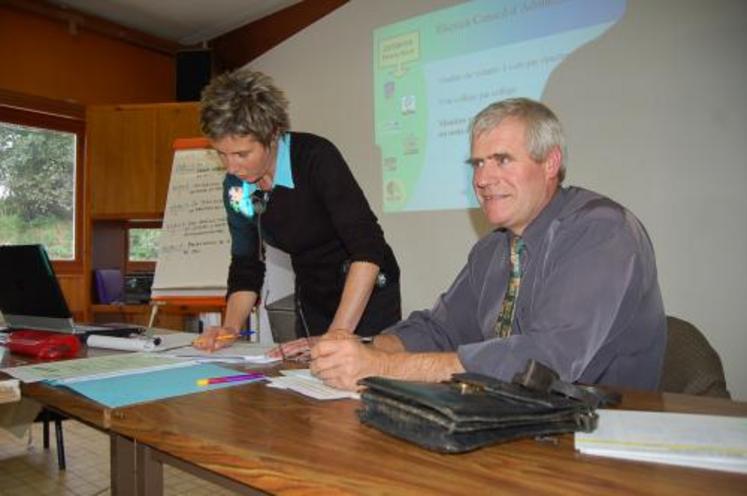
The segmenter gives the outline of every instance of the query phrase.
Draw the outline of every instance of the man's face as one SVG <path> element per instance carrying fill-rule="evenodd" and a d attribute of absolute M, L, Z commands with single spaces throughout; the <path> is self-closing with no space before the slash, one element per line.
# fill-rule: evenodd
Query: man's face
<path fill-rule="evenodd" d="M 232 174 L 245 181 L 255 183 L 264 178 L 271 177 L 275 166 L 276 147 L 267 148 L 251 136 L 229 136 L 209 141 L 218 154 L 228 173 Z"/>
<path fill-rule="evenodd" d="M 525 123 L 516 118 L 510 117 L 505 119 L 495 128 L 478 136 L 472 143 L 470 161 L 473 165 L 473 187 L 484 214 L 492 225 L 507 229 L 519 236 L 550 201 L 558 185 L 557 175 L 560 164 L 560 150 L 553 150 L 543 162 L 537 162 L 531 158 L 526 146 L 525 137 Z"/>

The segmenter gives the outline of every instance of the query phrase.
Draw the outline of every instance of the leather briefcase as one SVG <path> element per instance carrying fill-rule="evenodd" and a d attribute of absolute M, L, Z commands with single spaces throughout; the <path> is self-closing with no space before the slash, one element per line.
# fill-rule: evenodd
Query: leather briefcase
<path fill-rule="evenodd" d="M 450 382 L 432 383 L 396 380 L 379 377 L 368 377 L 359 382 L 366 387 L 361 396 L 363 407 L 357 412 L 361 421 L 384 432 L 431 450 L 448 453 L 466 452 L 491 444 L 520 438 L 542 436 L 578 431 L 590 432 L 596 427 L 597 417 L 595 407 L 612 403 L 620 399 L 598 389 L 579 386 L 560 381 L 554 371 L 530 359 L 524 373 L 517 375 L 511 383 L 475 373 L 454 374 Z"/>

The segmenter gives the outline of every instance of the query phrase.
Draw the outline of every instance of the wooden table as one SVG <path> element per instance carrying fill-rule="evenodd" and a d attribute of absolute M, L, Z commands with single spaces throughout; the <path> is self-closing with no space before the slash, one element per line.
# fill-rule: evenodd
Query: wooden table
<path fill-rule="evenodd" d="M 119 435 L 110 430 L 113 409 L 104 406 L 66 389 L 47 385 L 41 382 L 21 384 L 22 397 L 33 399 L 45 407 L 86 424 L 110 436 L 110 481 L 113 495 L 127 496 L 136 494 L 136 463 L 137 459 L 136 446 L 133 440 Z M 39 361 L 15 355 L 6 354 L 0 362 L 0 367 L 12 367 L 37 362 Z M 84 347 L 78 356 L 82 358 L 88 355 L 88 351 Z M 113 352 L 97 350 L 94 354 L 104 354 Z M 0 378 L 8 377 L 0 372 Z"/>
<path fill-rule="evenodd" d="M 720 472 L 593 457 L 574 452 L 572 435 L 561 436 L 556 442 L 517 441 L 459 455 L 445 455 L 429 452 L 360 424 L 355 412 L 361 403 L 351 400 L 321 402 L 256 383 L 114 410 L 110 430 L 135 442 L 137 495 L 162 494 L 162 463 L 170 464 L 244 493 L 264 492 L 282 494 L 600 494 L 652 494 L 663 495 L 746 494 L 747 476 Z M 632 392 L 625 394 L 622 408 L 747 416 L 747 403 L 679 395 Z"/>
<path fill-rule="evenodd" d="M 524 440 L 493 446 L 462 455 L 445 455 L 429 452 L 360 424 L 355 412 L 361 403 L 351 400 L 321 402 L 256 383 L 115 409 L 107 408 L 68 390 L 38 383 L 22 385 L 23 395 L 109 434 L 111 449 L 111 486 L 113 495 L 160 495 L 163 491 L 163 463 L 167 463 L 247 495 L 262 492 L 284 494 L 592 494 L 722 495 L 747 493 L 747 476 L 711 471 L 585 456 L 574 451 L 572 435 L 560 436 L 555 443 Z M 646 410 L 747 416 L 747 403 L 683 395 L 625 392 L 621 408 Z M 1 366 L 18 365 L 6 357 Z"/>

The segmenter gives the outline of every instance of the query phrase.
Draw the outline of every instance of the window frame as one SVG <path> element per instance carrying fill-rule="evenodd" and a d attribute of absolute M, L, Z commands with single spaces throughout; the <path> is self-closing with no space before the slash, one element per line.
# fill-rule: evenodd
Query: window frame
<path fill-rule="evenodd" d="M 0 121 L 25 126 L 72 133 L 76 135 L 76 147 L 74 215 L 74 258 L 70 260 L 51 260 L 56 274 L 78 273 L 83 270 L 85 250 L 84 226 L 87 218 L 85 210 L 85 179 L 84 164 L 85 142 L 85 125 L 84 114 L 79 106 L 71 104 L 66 110 L 66 104 L 56 105 L 53 111 L 49 109 L 49 103 L 45 99 L 29 97 L 19 104 L 17 98 L 8 98 L 8 93 L 2 92 L 0 96 Z"/>

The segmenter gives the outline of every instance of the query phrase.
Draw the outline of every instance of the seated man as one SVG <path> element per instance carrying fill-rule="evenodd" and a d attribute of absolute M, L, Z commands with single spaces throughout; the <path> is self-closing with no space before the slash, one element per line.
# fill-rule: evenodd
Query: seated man
<path fill-rule="evenodd" d="M 564 177 L 564 135 L 555 114 L 541 103 L 521 98 L 494 103 L 481 111 L 471 123 L 471 158 L 467 161 L 473 167 L 473 187 L 485 216 L 497 229 L 475 244 L 464 268 L 431 310 L 416 312 L 375 338 L 373 346 L 366 346 L 344 334 L 328 333 L 312 350 L 311 371 L 329 385 L 352 390 L 360 378 L 374 375 L 411 380 L 440 381 L 462 371 L 481 373 L 508 381 L 532 358 L 554 369 L 566 381 L 653 390 L 658 386 L 666 339 L 666 325 L 653 248 L 645 229 L 632 213 L 610 199 L 584 189 L 560 186 Z"/>

